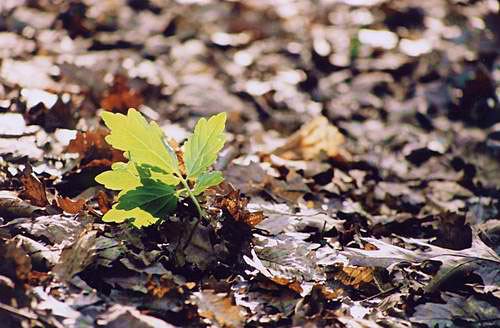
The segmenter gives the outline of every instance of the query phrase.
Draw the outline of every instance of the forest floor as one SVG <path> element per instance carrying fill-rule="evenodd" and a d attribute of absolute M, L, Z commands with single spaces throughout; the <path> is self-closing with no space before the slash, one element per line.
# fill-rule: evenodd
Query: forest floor
<path fill-rule="evenodd" d="M 317 327 L 500 327 L 500 276 L 500 21 L 498 1 L 448 0 L 329 0 L 159 1 L 114 0 L 50 1 L 9 0 L 0 2 L 0 327 Z M 94 181 L 95 176 L 126 158 L 103 140 L 108 132 L 100 118 L 100 112 L 126 113 L 131 106 L 158 124 L 167 138 L 181 144 L 190 134 L 198 118 L 227 112 L 227 142 L 214 167 L 222 172 L 226 181 L 201 197 L 202 206 L 213 215 L 203 219 L 184 248 L 197 209 L 188 200 L 178 204 L 176 212 L 141 230 L 129 223 L 105 223 L 101 220 L 118 196 Z"/>

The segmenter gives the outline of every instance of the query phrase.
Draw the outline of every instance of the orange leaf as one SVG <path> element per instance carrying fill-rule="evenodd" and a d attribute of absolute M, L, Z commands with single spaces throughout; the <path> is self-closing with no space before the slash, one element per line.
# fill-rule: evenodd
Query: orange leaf
<path fill-rule="evenodd" d="M 64 211 L 72 214 L 76 214 L 80 212 L 84 207 L 86 205 L 86 201 L 83 199 L 72 200 L 71 198 L 57 196 L 57 201 L 58 207 L 62 209 Z"/>

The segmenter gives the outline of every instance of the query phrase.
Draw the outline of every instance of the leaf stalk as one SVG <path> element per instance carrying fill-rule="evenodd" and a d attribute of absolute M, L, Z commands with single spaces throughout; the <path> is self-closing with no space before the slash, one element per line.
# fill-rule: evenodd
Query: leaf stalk
<path fill-rule="evenodd" d="M 194 233 L 197 228 L 203 217 L 203 212 L 199 203 L 188 184 L 186 179 L 180 174 L 176 174 L 177 176 L 180 180 L 186 191 L 196 207 L 198 212 L 198 216 L 197 220 L 190 231 L 183 248 L 184 251 L 190 243 L 194 234 Z"/>

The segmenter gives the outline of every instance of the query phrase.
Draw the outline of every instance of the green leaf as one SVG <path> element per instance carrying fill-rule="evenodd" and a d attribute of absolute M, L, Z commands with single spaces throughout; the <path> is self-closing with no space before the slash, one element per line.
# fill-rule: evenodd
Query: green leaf
<path fill-rule="evenodd" d="M 168 185 L 175 186 L 180 183 L 180 179 L 176 176 L 170 173 L 167 173 L 159 168 L 149 165 L 145 164 L 137 165 L 137 169 L 141 182 L 148 179 L 157 181 Z M 142 184 L 147 185 L 147 181 Z"/>
<path fill-rule="evenodd" d="M 103 222 L 108 222 L 121 223 L 128 219 L 133 219 L 132 223 L 135 227 L 140 228 L 144 226 L 148 226 L 157 222 L 158 218 L 156 218 L 149 213 L 139 208 L 134 208 L 129 210 L 125 210 L 117 209 L 117 205 L 114 205 L 112 209 L 105 213 L 105 214 L 102 218 Z"/>
<path fill-rule="evenodd" d="M 207 168 L 215 162 L 218 153 L 222 148 L 225 142 L 225 138 L 224 131 L 226 119 L 226 114 L 225 112 L 213 116 L 209 119 L 201 118 L 197 123 L 193 134 L 189 137 L 184 146 L 184 162 L 186 167 L 187 177 L 190 179 L 195 179 L 207 170 Z"/>
<path fill-rule="evenodd" d="M 139 208 L 149 213 L 156 218 L 163 218 L 176 208 L 177 198 L 175 195 L 175 187 L 150 179 L 144 179 L 142 182 L 144 186 L 140 186 L 133 190 L 129 191 L 119 198 L 119 202 L 116 208 L 119 210 L 131 210 L 135 208 Z"/>
<path fill-rule="evenodd" d="M 193 189 L 193 194 L 196 196 L 200 194 L 209 188 L 217 185 L 221 183 L 224 179 L 221 172 L 219 171 L 215 171 L 206 173 L 200 175 L 196 181 L 195 185 Z"/>
<path fill-rule="evenodd" d="M 117 162 L 112 165 L 112 170 L 106 171 L 96 176 L 95 180 L 99 183 L 104 185 L 107 189 L 114 190 L 119 190 L 126 191 L 134 189 L 142 184 L 141 183 L 138 172 L 134 164 L 130 162 L 126 163 L 121 162 Z"/>
<path fill-rule="evenodd" d="M 101 116 L 106 125 L 112 132 L 105 138 L 107 142 L 115 148 L 129 153 L 129 159 L 139 164 L 148 164 L 160 168 L 168 173 L 173 173 L 179 171 L 177 158 L 175 153 L 168 144 L 164 142 L 162 131 L 155 122 L 148 123 L 142 115 L 136 109 L 131 108 L 126 116 L 122 114 L 116 114 L 109 112 L 103 112 Z"/>

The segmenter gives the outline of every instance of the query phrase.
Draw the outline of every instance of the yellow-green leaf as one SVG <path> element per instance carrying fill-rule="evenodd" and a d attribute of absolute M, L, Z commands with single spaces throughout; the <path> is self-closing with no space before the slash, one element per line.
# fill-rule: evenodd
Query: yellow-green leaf
<path fill-rule="evenodd" d="M 184 161 L 186 168 L 187 175 L 189 179 L 195 179 L 207 170 L 209 166 L 215 162 L 218 153 L 222 148 L 225 142 L 225 138 L 224 131 L 226 119 L 226 113 L 223 112 L 208 119 L 202 118 L 198 121 L 195 127 L 194 133 L 189 137 L 184 146 Z"/>
<path fill-rule="evenodd" d="M 215 171 L 206 173 L 200 175 L 196 181 L 195 185 L 193 189 L 193 194 L 196 196 L 200 194 L 209 188 L 217 185 L 221 183 L 224 179 L 221 172 L 219 171 Z"/>
<path fill-rule="evenodd" d="M 121 190 L 126 191 L 134 189 L 141 185 L 139 175 L 136 168 L 134 164 L 130 162 L 126 163 L 121 162 L 117 162 L 112 165 L 112 170 L 106 171 L 98 175 L 95 179 L 98 183 L 103 184 L 107 189 L 114 190 Z"/>
<path fill-rule="evenodd" d="M 180 179 L 172 174 L 165 174 L 160 172 L 156 172 L 152 171 L 151 174 L 151 179 L 157 181 L 161 182 L 168 185 L 175 186 L 179 184 L 180 180 Z"/>
<path fill-rule="evenodd" d="M 140 228 L 144 226 L 148 226 L 157 222 L 158 218 L 155 217 L 149 213 L 139 208 L 135 208 L 128 210 L 121 210 L 116 208 L 115 204 L 112 209 L 107 212 L 102 218 L 103 222 L 108 222 L 121 223 L 128 219 L 132 219 L 132 223 L 135 227 Z"/>
<path fill-rule="evenodd" d="M 131 107 L 126 115 L 107 112 L 103 112 L 101 116 L 107 126 L 112 132 L 105 138 L 107 142 L 115 148 L 129 153 L 129 159 L 139 164 L 148 164 L 155 167 L 159 167 L 167 173 L 179 172 L 176 154 L 164 140 L 162 131 L 155 122 L 148 123 L 144 117 L 136 110 Z"/>

